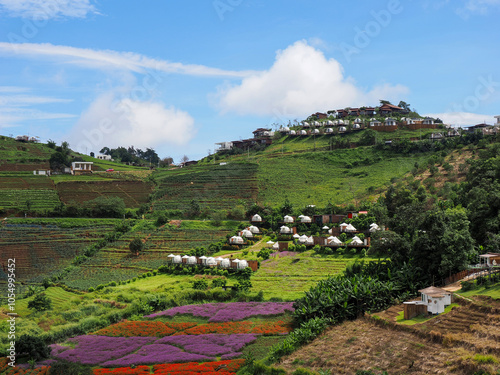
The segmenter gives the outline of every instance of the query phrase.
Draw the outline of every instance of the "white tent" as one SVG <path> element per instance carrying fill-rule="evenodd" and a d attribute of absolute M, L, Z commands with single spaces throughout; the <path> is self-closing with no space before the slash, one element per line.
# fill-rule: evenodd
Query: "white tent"
<path fill-rule="evenodd" d="M 206 260 L 206 265 L 209 266 L 213 266 L 217 265 L 217 261 L 212 257 L 208 257 Z"/>
<path fill-rule="evenodd" d="M 342 223 L 338 226 L 340 227 L 340 231 L 345 231 L 348 225 L 347 223 Z"/>
<path fill-rule="evenodd" d="M 298 218 L 301 219 L 306 216 L 304 215 L 299 215 Z"/>
<path fill-rule="evenodd" d="M 312 221 L 312 219 L 310 217 L 306 216 L 305 216 L 301 218 L 301 222 L 304 223 L 311 223 Z"/>
<path fill-rule="evenodd" d="M 351 224 L 348 224 L 348 225 L 345 230 L 347 232 L 354 232 L 358 230 Z"/>
<path fill-rule="evenodd" d="M 286 215 L 284 218 L 284 222 L 287 223 L 292 223 L 294 222 L 294 218 L 292 216 Z"/>
<path fill-rule="evenodd" d="M 238 236 L 234 236 L 230 238 L 230 244 L 244 244 L 244 239 L 242 237 Z"/>
<path fill-rule="evenodd" d="M 175 258 L 175 255 L 173 254 L 171 254 L 166 257 L 171 259 L 168 259 L 172 262 L 173 262 L 173 258 Z"/>
<path fill-rule="evenodd" d="M 291 233 L 291 228 L 290 228 L 286 226 L 282 226 L 281 228 L 280 226 L 280 233 L 283 234 L 287 234 Z"/>
<path fill-rule="evenodd" d="M 197 258 L 195 256 L 191 256 L 187 258 L 187 264 L 192 264 L 190 265 L 197 264 Z"/>
<path fill-rule="evenodd" d="M 329 227 L 327 226 L 325 226 L 321 229 L 325 230 L 329 230 Z"/>
<path fill-rule="evenodd" d="M 333 133 L 333 129 L 331 128 L 326 128 L 325 131 L 325 133 Z"/>
<path fill-rule="evenodd" d="M 303 126 L 306 127 L 310 127 L 310 124 L 307 122 L 303 122 Z"/>
<path fill-rule="evenodd" d="M 255 222 L 262 222 L 262 219 L 260 215 L 256 214 L 252 217 L 252 220 L 250 221 Z"/>
<path fill-rule="evenodd" d="M 342 126 L 339 128 L 339 132 L 345 132 L 347 130 L 346 127 Z"/>
<path fill-rule="evenodd" d="M 298 234 L 294 234 L 293 237 L 295 239 L 299 239 L 300 237 L 300 235 Z"/>
<path fill-rule="evenodd" d="M 355 124 L 358 124 L 362 123 L 362 122 L 361 118 L 356 118 L 354 121 Z"/>
<path fill-rule="evenodd" d="M 242 236 L 247 238 L 251 238 L 253 237 L 253 233 L 249 230 L 248 229 L 244 229 L 241 233 Z"/>
<path fill-rule="evenodd" d="M 314 243 L 314 240 L 313 236 L 311 236 L 307 238 L 306 244 L 311 245 L 315 244 Z"/>
<path fill-rule="evenodd" d="M 300 241 L 298 242 L 305 243 L 306 243 L 308 239 L 309 238 L 305 235 L 301 235 L 303 236 L 300 236 L 298 240 Z"/>
<path fill-rule="evenodd" d="M 205 265 L 207 264 L 207 258 L 206 256 L 202 256 L 198 258 L 200 259 L 202 264 Z"/>
<path fill-rule="evenodd" d="M 321 126 L 321 123 L 317 121 L 315 121 L 314 124 L 314 126 L 318 126 L 316 127 Z"/>
<path fill-rule="evenodd" d="M 173 263 L 178 264 L 182 263 L 182 259 L 180 255 L 176 255 L 172 260 Z"/>
<path fill-rule="evenodd" d="M 266 244 L 269 246 L 267 247 L 271 247 L 275 244 L 274 243 L 273 241 L 268 241 Z"/>
<path fill-rule="evenodd" d="M 376 223 L 372 223 L 370 226 L 369 232 L 370 231 L 372 233 L 376 231 L 380 230 L 380 228 Z"/>
<path fill-rule="evenodd" d="M 333 236 L 328 238 L 329 241 L 328 242 L 329 245 L 341 245 L 342 243 L 337 237 Z"/>
<path fill-rule="evenodd" d="M 220 266 L 223 268 L 229 268 L 231 264 L 230 260 L 226 258 L 225 258 L 221 261 Z"/>
<path fill-rule="evenodd" d="M 334 125 L 333 121 L 329 120 L 327 121 L 327 125 L 332 126 Z"/>
<path fill-rule="evenodd" d="M 304 130 L 302 130 L 298 133 L 301 135 L 307 135 L 307 132 Z"/>
<path fill-rule="evenodd" d="M 280 247 L 278 242 L 276 242 L 272 247 L 273 250 L 279 250 Z"/>
<path fill-rule="evenodd" d="M 218 257 L 214 259 L 218 262 L 224 261 L 222 260 L 225 258 L 220 257 Z"/>
<path fill-rule="evenodd" d="M 311 132 L 314 134 L 320 134 L 320 133 L 319 129 L 315 129 Z"/>
<path fill-rule="evenodd" d="M 344 123 L 344 120 L 338 120 L 338 124 L 340 125 L 344 125 L 345 121 Z"/>
<path fill-rule="evenodd" d="M 251 225 L 248 229 L 251 233 L 256 234 L 260 233 L 260 231 L 258 227 L 252 225 L 252 227 Z"/>
<path fill-rule="evenodd" d="M 296 135 L 296 131 L 295 130 L 291 130 L 289 134 L 292 135 Z"/>
<path fill-rule="evenodd" d="M 245 260 L 241 260 L 238 264 L 237 268 L 240 269 L 246 269 L 244 268 L 248 267 L 248 262 Z"/>
<path fill-rule="evenodd" d="M 354 124 L 353 127 L 355 129 L 360 129 L 360 125 L 358 124 Z"/>
<path fill-rule="evenodd" d="M 354 237 L 350 244 L 353 245 L 362 245 L 364 244 L 363 241 L 361 241 L 358 237 Z"/>
<path fill-rule="evenodd" d="M 182 259 L 187 259 L 190 257 L 188 255 L 184 255 L 183 257 L 182 255 Z"/>

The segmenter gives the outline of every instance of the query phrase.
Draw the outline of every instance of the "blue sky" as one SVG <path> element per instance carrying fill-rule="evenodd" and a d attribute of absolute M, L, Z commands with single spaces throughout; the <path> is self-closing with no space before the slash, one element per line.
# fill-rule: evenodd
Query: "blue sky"
<path fill-rule="evenodd" d="M 0 134 L 39 136 L 41 140 L 69 141 L 71 147 L 81 152 L 98 152 L 102 147 L 133 146 L 143 149 L 154 148 L 161 157 L 172 156 L 176 162 L 184 155 L 197 160 L 214 149 L 214 143 L 250 137 L 255 128 L 300 120 L 317 111 L 378 104 L 381 98 L 396 103 L 403 99 L 421 113 L 439 117 L 451 125 L 471 125 L 485 121 L 492 124 L 494 115 L 500 115 L 500 28 L 497 21 L 500 15 L 500 0 L 396 0 L 347 2 L 291 0 L 143 0 L 0 0 Z"/>

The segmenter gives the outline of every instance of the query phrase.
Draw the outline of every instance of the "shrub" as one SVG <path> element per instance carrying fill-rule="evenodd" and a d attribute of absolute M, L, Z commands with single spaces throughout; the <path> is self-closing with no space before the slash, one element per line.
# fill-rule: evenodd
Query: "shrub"
<path fill-rule="evenodd" d="M 204 279 L 201 279 L 193 281 L 193 289 L 200 290 L 204 290 L 208 289 L 208 284 L 206 280 Z"/>
<path fill-rule="evenodd" d="M 41 294 L 36 295 L 34 299 L 28 303 L 28 307 L 29 309 L 33 309 L 36 311 L 43 311 L 51 309 L 52 302 L 50 298 L 43 293 L 39 293 Z"/>
<path fill-rule="evenodd" d="M 293 375 L 315 375 L 317 374 L 313 371 L 300 367 L 293 372 Z"/>
<path fill-rule="evenodd" d="M 52 364 L 48 373 L 50 375 L 92 375 L 93 373 L 92 369 L 88 367 L 78 364 L 74 362 L 60 360 L 57 362 Z"/>

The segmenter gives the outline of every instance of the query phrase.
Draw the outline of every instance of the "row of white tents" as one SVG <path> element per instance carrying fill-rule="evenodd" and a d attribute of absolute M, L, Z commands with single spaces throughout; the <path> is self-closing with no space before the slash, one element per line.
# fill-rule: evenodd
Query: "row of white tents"
<path fill-rule="evenodd" d="M 218 266 L 222 268 L 230 268 L 235 267 L 239 269 L 244 269 L 249 266 L 247 260 L 232 259 L 217 257 L 218 258 L 202 256 L 198 258 L 196 256 L 192 256 L 184 255 L 185 256 L 170 254 L 168 257 L 173 264 L 182 264 L 195 265 L 200 264 L 204 266 Z"/>

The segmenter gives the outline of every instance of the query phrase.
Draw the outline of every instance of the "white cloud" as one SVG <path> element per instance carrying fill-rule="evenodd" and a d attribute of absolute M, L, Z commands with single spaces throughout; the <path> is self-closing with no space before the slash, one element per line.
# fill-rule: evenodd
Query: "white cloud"
<path fill-rule="evenodd" d="M 15 17 L 32 18 L 42 20 L 67 17 L 74 18 L 84 18 L 90 13 L 98 13 L 94 5 L 91 4 L 89 0 L 0 0 L 0 10 L 7 13 L 11 16 Z"/>
<path fill-rule="evenodd" d="M 104 146 L 109 147 L 128 146 L 133 145 L 138 148 L 156 147 L 166 144 L 175 146 L 187 144 L 195 135 L 194 120 L 188 113 L 172 107 L 167 108 L 161 103 L 153 101 L 139 101 L 128 98 L 117 99 L 117 92 L 109 92 L 98 97 L 81 117 L 69 136 L 70 144 L 75 145 L 76 150 L 82 152 L 98 151 Z"/>
<path fill-rule="evenodd" d="M 51 113 L 32 107 L 38 105 L 57 103 L 67 103 L 73 100 L 25 94 L 31 89 L 20 87 L 0 86 L 0 129 L 1 128 L 17 126 L 19 122 L 28 121 L 60 119 L 74 118 L 76 116 L 72 114 L 62 113 Z M 1 95 L 2 94 L 9 94 L 7 95 Z"/>
<path fill-rule="evenodd" d="M 487 15 L 492 9 L 496 8 L 500 8 L 500 0 L 467 0 L 463 7 L 459 7 L 456 11 L 458 15 L 464 18 L 468 18 L 469 16 L 474 14 Z"/>
<path fill-rule="evenodd" d="M 446 124 L 457 126 L 470 126 L 485 122 L 489 124 L 493 124 L 494 117 L 492 115 L 488 115 L 478 114 L 466 112 L 448 112 L 446 113 L 436 113 L 426 114 L 425 116 L 436 118 L 440 118 Z"/>
<path fill-rule="evenodd" d="M 14 43 L 0 42 L 0 53 L 11 57 L 22 56 L 38 59 L 44 57 L 48 59 L 54 59 L 59 63 L 65 63 L 80 66 L 99 69 L 120 69 L 140 73 L 144 73 L 147 69 L 156 70 L 162 72 L 198 76 L 239 77 L 244 77 L 253 73 L 250 71 L 231 71 L 208 67 L 203 65 L 185 64 L 150 58 L 139 54 L 128 52 L 120 52 L 109 50 L 96 50 L 55 45 L 47 43 L 43 44 L 27 43 Z"/>
<path fill-rule="evenodd" d="M 379 85 L 368 91 L 358 87 L 352 79 L 344 76 L 343 68 L 339 62 L 334 59 L 327 59 L 322 52 L 309 45 L 306 41 L 299 41 L 284 50 L 278 51 L 273 66 L 268 70 L 252 74 L 242 80 L 241 84 L 221 86 L 213 98 L 222 112 L 234 112 L 241 115 L 251 114 L 266 116 L 275 116 L 279 118 L 289 118 L 302 117 L 317 111 L 323 111 L 351 106 L 370 105 L 378 104 L 380 99 L 397 100 L 407 93 L 408 89 L 401 85 L 394 86 L 387 84 Z"/>

